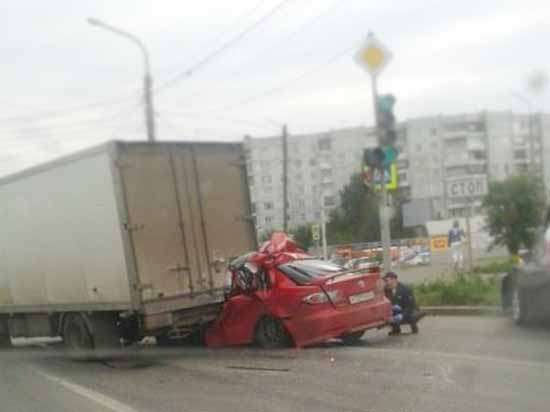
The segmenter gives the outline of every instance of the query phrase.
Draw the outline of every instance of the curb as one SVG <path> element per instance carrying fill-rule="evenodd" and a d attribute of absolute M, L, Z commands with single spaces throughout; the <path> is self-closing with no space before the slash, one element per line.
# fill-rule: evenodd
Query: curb
<path fill-rule="evenodd" d="M 425 312 L 429 315 L 436 316 L 481 316 L 479 315 L 488 316 L 503 316 L 504 314 L 500 306 L 425 306 L 420 309 Z"/>

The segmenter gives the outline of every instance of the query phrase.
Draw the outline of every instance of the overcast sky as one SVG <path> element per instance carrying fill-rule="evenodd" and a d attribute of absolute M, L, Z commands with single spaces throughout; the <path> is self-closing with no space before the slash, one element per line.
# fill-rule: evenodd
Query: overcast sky
<path fill-rule="evenodd" d="M 353 60 L 353 54 L 371 29 L 395 56 L 380 79 L 380 91 L 396 94 L 398 119 L 437 114 L 470 112 L 484 109 L 525 111 L 525 105 L 513 95 L 514 90 L 529 95 L 524 84 L 530 71 L 549 70 L 550 6 L 547 1 L 452 1 L 286 0 L 196 0 L 22 1 L 3 2 L 0 8 L 1 60 L 0 173 L 5 173 L 80 148 L 111 139 L 145 139 L 141 93 L 143 68 L 138 48 L 125 39 L 86 23 L 86 18 L 95 17 L 140 36 L 150 50 L 154 80 L 157 87 L 182 73 L 179 80 L 154 94 L 159 139 L 180 140 L 236 140 L 247 134 L 265 137 L 279 132 L 281 123 L 287 123 L 292 133 L 311 132 L 372 123 L 372 113 L 369 78 Z M 188 70 L 227 43 L 229 47 L 186 76 Z M 548 93 L 532 99 L 537 110 L 548 110 Z M 241 35 L 259 21 L 255 28 Z"/>

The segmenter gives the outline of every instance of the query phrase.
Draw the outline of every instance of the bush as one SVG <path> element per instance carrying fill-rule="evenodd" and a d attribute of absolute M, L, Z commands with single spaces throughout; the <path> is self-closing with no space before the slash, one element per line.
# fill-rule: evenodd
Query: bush
<path fill-rule="evenodd" d="M 511 260 L 505 260 L 503 261 L 495 261 L 477 266 L 474 267 L 472 271 L 473 273 L 480 274 L 484 273 L 487 274 L 493 273 L 493 274 L 510 272 L 514 266 L 514 262 Z"/>
<path fill-rule="evenodd" d="M 419 306 L 460 305 L 498 305 L 500 301 L 500 289 L 497 275 L 486 279 L 478 274 L 461 274 L 451 280 L 439 279 L 421 284 L 414 287 L 417 302 Z"/>

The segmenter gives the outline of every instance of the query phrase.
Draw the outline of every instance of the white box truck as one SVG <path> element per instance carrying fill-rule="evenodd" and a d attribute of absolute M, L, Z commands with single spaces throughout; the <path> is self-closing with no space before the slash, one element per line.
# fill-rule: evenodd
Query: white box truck
<path fill-rule="evenodd" d="M 185 336 L 216 317 L 223 301 L 226 264 L 230 259 L 256 247 L 255 227 L 251 217 L 249 193 L 242 146 L 238 143 L 173 143 L 109 142 L 97 147 L 0 179 L 0 344 L 9 344 L 12 337 L 61 336 L 69 348 L 75 351 L 114 347 L 125 342 L 134 342 L 145 336 L 155 336 L 161 341 L 172 336 Z"/>

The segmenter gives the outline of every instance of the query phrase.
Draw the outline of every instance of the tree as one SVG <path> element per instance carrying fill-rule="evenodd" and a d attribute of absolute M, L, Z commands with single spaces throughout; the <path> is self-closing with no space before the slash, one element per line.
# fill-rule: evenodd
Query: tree
<path fill-rule="evenodd" d="M 332 244 L 373 241 L 380 241 L 380 227 L 378 205 L 378 195 L 371 189 L 366 187 L 363 182 L 361 175 L 357 174 L 351 177 L 350 183 L 343 188 L 340 193 L 340 207 L 332 211 L 329 222 L 327 226 L 327 234 L 328 242 Z M 403 227 L 401 209 L 402 199 L 398 196 L 394 194 L 394 208 L 395 212 L 390 223 L 393 238 L 412 237 L 414 232 Z"/>
<path fill-rule="evenodd" d="M 487 221 L 490 234 L 494 237 L 494 245 L 501 245 L 506 246 L 509 252 L 515 256 L 522 245 L 530 250 L 535 243 L 536 229 L 542 224 L 544 203 L 544 189 L 540 179 L 527 175 L 511 177 L 503 181 L 490 183 L 488 193 L 483 201 L 483 205 L 488 215 Z"/>
<path fill-rule="evenodd" d="M 308 251 L 307 250 L 311 247 L 313 243 L 311 228 L 309 225 L 302 225 L 294 228 L 290 230 L 290 234 L 301 249 Z"/>

